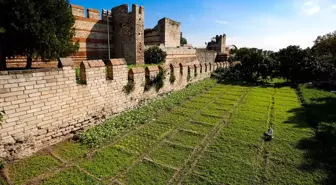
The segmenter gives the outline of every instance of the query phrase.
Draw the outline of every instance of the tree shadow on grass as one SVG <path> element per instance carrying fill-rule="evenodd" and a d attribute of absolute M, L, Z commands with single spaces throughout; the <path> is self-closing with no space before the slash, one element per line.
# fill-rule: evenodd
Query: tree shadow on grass
<path fill-rule="evenodd" d="M 294 112 L 296 115 L 288 119 L 287 123 L 296 123 L 298 127 L 309 127 L 314 129 L 315 133 L 313 137 L 300 140 L 297 146 L 297 148 L 302 150 L 306 150 L 305 158 L 305 162 L 300 166 L 301 170 L 310 171 L 315 171 L 319 170 L 326 171 L 328 174 L 327 178 L 320 184 L 336 184 L 336 178 L 335 174 L 336 170 L 336 97 L 327 97 L 323 98 L 311 98 L 309 103 L 303 103 L 302 108 L 294 109 L 288 112 Z"/>
<path fill-rule="evenodd" d="M 227 85 L 234 85 L 248 87 L 254 87 L 267 88 L 274 87 L 279 88 L 287 86 L 287 87 L 291 85 L 290 83 L 286 82 L 278 82 L 274 83 L 270 82 L 264 82 L 260 81 L 254 82 L 239 80 L 235 80 L 227 79 L 229 80 L 221 81 L 219 82 L 217 79 L 217 83 Z"/>

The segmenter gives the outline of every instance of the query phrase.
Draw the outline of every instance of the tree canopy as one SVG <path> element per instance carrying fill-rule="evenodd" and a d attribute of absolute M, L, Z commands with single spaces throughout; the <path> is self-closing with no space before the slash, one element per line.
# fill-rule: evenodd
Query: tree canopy
<path fill-rule="evenodd" d="M 289 46 L 286 48 L 281 49 L 277 52 L 269 52 L 272 54 L 266 55 L 263 53 L 269 53 L 256 48 L 241 48 L 234 51 L 235 55 L 230 61 L 240 61 L 235 66 L 231 66 L 228 70 L 220 70 L 220 79 L 231 78 L 241 79 L 249 81 L 267 80 L 275 77 L 287 79 L 287 80 L 295 83 L 311 81 L 325 81 L 336 80 L 336 31 L 322 36 L 318 36 L 314 43 L 314 47 L 303 49 L 298 46 Z"/>
<path fill-rule="evenodd" d="M 181 36 L 180 43 L 181 45 L 186 44 L 188 44 L 187 39 Z"/>
<path fill-rule="evenodd" d="M 71 39 L 74 35 L 74 28 L 73 30 L 74 20 L 68 0 L 9 0 L 0 0 L 0 28 L 3 28 L 6 32 L 2 34 L 0 42 L 2 50 L 1 53 L 1 58 L 2 65 L 5 61 L 5 57 L 10 57 L 16 55 L 23 55 L 29 58 L 38 57 L 45 61 L 62 57 L 69 56 L 78 49 L 78 43 L 74 44 Z"/>

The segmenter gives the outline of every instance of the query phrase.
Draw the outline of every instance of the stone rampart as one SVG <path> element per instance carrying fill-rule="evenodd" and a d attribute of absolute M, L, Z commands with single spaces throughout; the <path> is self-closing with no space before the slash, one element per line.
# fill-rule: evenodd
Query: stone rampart
<path fill-rule="evenodd" d="M 64 59 L 60 59 L 59 68 L 53 69 L 43 69 L 19 71 L 0 71 L 0 106 L 5 112 L 3 120 L 0 127 L 0 158 L 21 158 L 30 155 L 38 150 L 61 141 L 70 137 L 77 132 L 86 129 L 91 126 L 99 124 L 111 116 L 139 105 L 143 100 L 156 98 L 157 95 L 166 93 L 184 88 L 187 84 L 208 78 L 215 68 L 209 66 L 221 66 L 220 64 L 208 63 L 206 64 L 196 63 L 189 65 L 182 63 L 169 64 L 164 66 L 165 74 L 164 87 L 157 91 L 153 88 L 148 91 L 144 91 L 146 77 L 146 73 L 151 76 L 158 74 L 158 69 L 154 67 L 146 68 L 135 68 L 128 70 L 126 63 L 124 59 L 114 59 L 110 60 L 105 63 L 101 60 L 90 60 L 81 62 L 80 67 L 81 84 L 77 83 L 74 69 L 72 59 L 68 58 Z M 124 86 L 128 83 L 128 80 L 134 80 L 134 90 L 128 94 L 123 91 Z M 173 73 L 176 78 L 175 83 L 170 83 L 169 78 Z"/>

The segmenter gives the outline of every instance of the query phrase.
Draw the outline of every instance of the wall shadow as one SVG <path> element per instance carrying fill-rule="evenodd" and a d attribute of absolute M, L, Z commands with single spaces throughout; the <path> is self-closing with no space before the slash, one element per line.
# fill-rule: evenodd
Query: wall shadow
<path fill-rule="evenodd" d="M 297 109 L 293 109 L 287 112 L 295 113 L 295 116 L 288 119 L 286 123 L 297 124 L 297 127 L 309 127 L 315 130 L 315 134 L 313 137 L 300 140 L 296 147 L 299 149 L 306 151 L 305 158 L 305 163 L 301 164 L 300 169 L 306 171 L 315 171 L 322 170 L 328 172 L 328 177 L 320 184 L 336 184 L 336 139 L 336 97 L 327 97 L 323 98 L 311 98 L 309 103 L 302 101 L 303 105 L 302 107 Z"/>

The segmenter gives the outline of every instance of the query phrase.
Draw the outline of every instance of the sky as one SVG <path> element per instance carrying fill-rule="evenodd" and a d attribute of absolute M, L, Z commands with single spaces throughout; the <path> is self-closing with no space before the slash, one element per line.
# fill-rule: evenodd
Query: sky
<path fill-rule="evenodd" d="M 276 51 L 289 45 L 300 45 L 302 48 L 311 47 L 316 37 L 336 30 L 336 0 L 70 0 L 70 3 L 83 6 L 86 8 L 107 9 L 123 4 L 129 4 L 130 9 L 132 4 L 136 4 L 144 6 L 145 10 L 145 28 L 152 28 L 156 25 L 158 20 L 164 17 L 170 18 L 181 23 L 181 31 L 190 44 L 196 47 L 205 47 L 205 42 L 209 42 L 215 35 L 227 34 L 227 45 L 235 45 L 239 47 L 256 47 L 262 49 Z"/>

